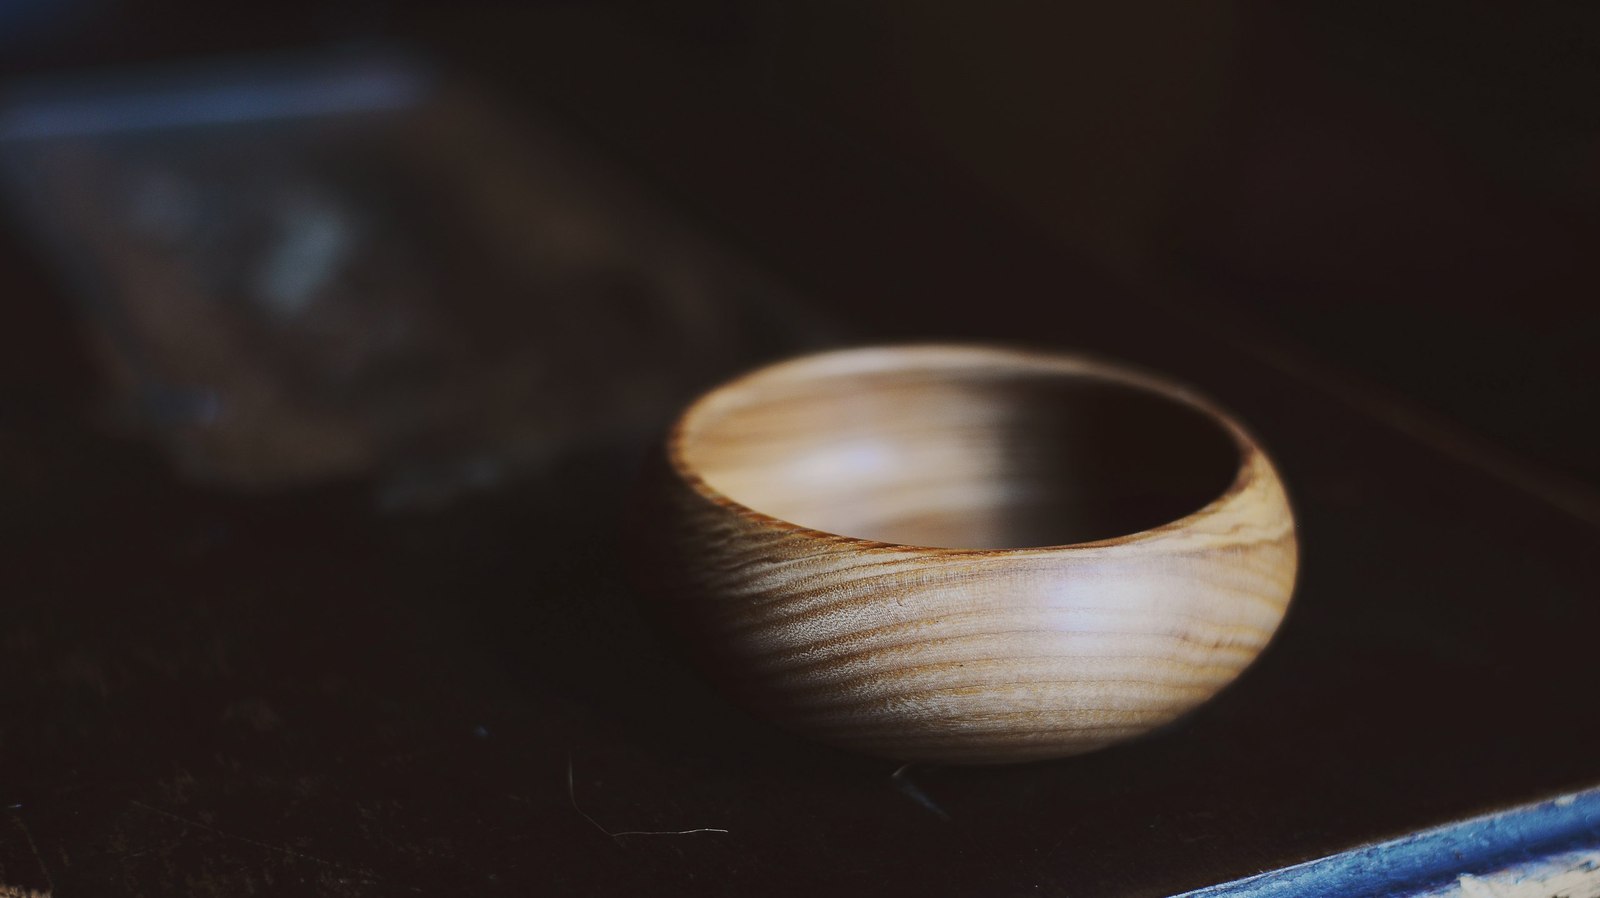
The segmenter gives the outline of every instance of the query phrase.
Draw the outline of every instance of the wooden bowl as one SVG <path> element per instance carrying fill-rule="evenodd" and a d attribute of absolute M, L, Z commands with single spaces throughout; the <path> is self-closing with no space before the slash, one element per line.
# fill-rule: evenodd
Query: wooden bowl
<path fill-rule="evenodd" d="M 638 531 L 644 582 L 663 616 L 685 636 L 714 678 L 749 708 L 799 732 L 837 746 L 898 759 L 966 763 L 1016 762 L 1082 753 L 1146 733 L 1197 707 L 1235 678 L 1265 647 L 1287 610 L 1298 564 L 1294 525 L 1278 473 L 1252 438 L 1226 414 L 1188 389 L 1149 374 L 1078 356 L 985 347 L 939 345 L 854 349 L 809 356 L 763 368 L 713 390 L 683 412 L 649 478 Z"/>

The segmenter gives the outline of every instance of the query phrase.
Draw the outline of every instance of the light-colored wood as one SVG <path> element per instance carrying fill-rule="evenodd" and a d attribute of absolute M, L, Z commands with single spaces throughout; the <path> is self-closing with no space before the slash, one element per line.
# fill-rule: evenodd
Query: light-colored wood
<path fill-rule="evenodd" d="M 1289 605 L 1298 560 L 1293 521 L 1279 476 L 1251 437 L 1210 402 L 1157 377 L 1080 357 L 967 345 L 852 349 L 805 357 L 760 370 L 708 393 L 685 412 L 666 443 L 639 517 L 642 576 L 663 617 L 688 638 L 715 677 L 748 707 L 806 735 L 843 747 L 900 759 L 968 763 L 1011 762 L 1076 754 L 1143 734 L 1193 709 L 1234 679 L 1264 649 Z"/>

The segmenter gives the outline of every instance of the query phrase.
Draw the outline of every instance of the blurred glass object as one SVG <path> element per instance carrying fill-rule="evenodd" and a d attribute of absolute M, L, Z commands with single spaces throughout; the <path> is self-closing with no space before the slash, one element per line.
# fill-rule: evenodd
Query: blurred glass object
<path fill-rule="evenodd" d="M 376 472 L 391 503 L 424 501 L 494 484 L 510 473 L 593 441 L 657 424 L 692 391 L 738 368 L 816 340 L 782 291 L 549 123 L 509 118 L 475 92 L 442 81 L 412 61 L 395 56 L 344 56 L 275 66 L 198 69 L 154 77 L 43 85 L 12 92 L 0 105 L 0 164 L 16 210 L 74 286 L 114 385 L 120 419 L 162 442 L 185 475 L 220 485 L 261 489 Z"/>

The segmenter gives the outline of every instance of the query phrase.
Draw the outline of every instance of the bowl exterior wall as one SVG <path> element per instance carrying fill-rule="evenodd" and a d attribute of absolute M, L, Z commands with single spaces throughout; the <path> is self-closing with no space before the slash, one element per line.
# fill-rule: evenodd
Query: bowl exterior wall
<path fill-rule="evenodd" d="M 710 494 L 660 457 L 647 475 L 635 527 L 637 578 L 660 618 L 683 636 L 711 677 L 747 708 L 799 733 L 840 747 L 898 759 L 964 763 L 1016 762 L 1082 753 L 1144 734 L 1199 706 L 1238 676 L 1266 646 L 1287 611 L 1296 573 L 1297 549 L 1292 515 L 1278 474 L 1264 454 L 1251 450 L 1235 488 L 1193 516 L 1135 536 L 1074 546 L 988 551 L 917 548 L 867 542 L 794 527 Z"/>

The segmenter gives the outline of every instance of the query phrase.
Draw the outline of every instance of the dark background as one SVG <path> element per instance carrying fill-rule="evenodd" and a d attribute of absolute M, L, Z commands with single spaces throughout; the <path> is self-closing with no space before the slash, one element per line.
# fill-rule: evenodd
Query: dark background
<path fill-rule="evenodd" d="M 1189 2 L 941 6 L 879 0 L 867 3 L 651 3 L 246 5 L 86 2 L 0 4 L 0 65 L 8 78 L 321 47 L 401 44 L 491 88 L 507 107 L 553 115 L 737 251 L 790 284 L 851 340 L 966 337 L 1089 349 L 1163 369 L 1202 386 L 1251 422 L 1282 464 L 1301 518 L 1306 570 L 1282 638 L 1234 690 L 1172 732 L 1084 759 L 993 770 L 911 770 L 811 747 L 740 716 L 707 692 L 639 618 L 621 576 L 615 526 L 637 442 L 573 456 L 502 490 L 428 512 L 381 515 L 361 482 L 244 496 L 182 482 L 153 450 L 102 433 L 88 415 L 101 388 L 59 278 L 14 231 L 0 255 L 0 454 L 6 473 L 0 742 L 0 884 L 72 894 L 710 893 L 1172 894 L 1600 780 L 1592 697 L 1600 449 L 1594 432 L 1600 268 L 1600 11 L 1591 4 Z M 609 837 L 600 831 L 702 828 L 730 832 Z"/>
<path fill-rule="evenodd" d="M 711 110 L 741 103 L 934 171 L 1025 216 L 1084 263 L 1164 293 L 1203 294 L 1248 314 L 1255 332 L 1392 398 L 1413 401 L 1549 470 L 1593 487 L 1599 453 L 1578 410 L 1594 406 L 1595 273 L 1590 250 L 1600 232 L 1600 115 L 1600 13 L 1586 3 L 1358 3 L 1140 2 L 1091 11 L 1053 4 L 1008 3 L 958 11 L 917 3 L 766 2 L 466 4 L 451 7 L 401 3 L 247 5 L 229 9 L 184 3 L 11 0 L 0 59 L 7 75 L 392 39 L 421 46 L 526 100 L 563 105 L 598 131 L 626 128 L 624 102 L 649 107 L 662 67 L 691 70 L 717 93 L 702 99 Z M 701 122 L 652 122 L 659 139 L 688 144 L 706 139 Z M 654 152 L 620 137 L 623 152 Z"/>

